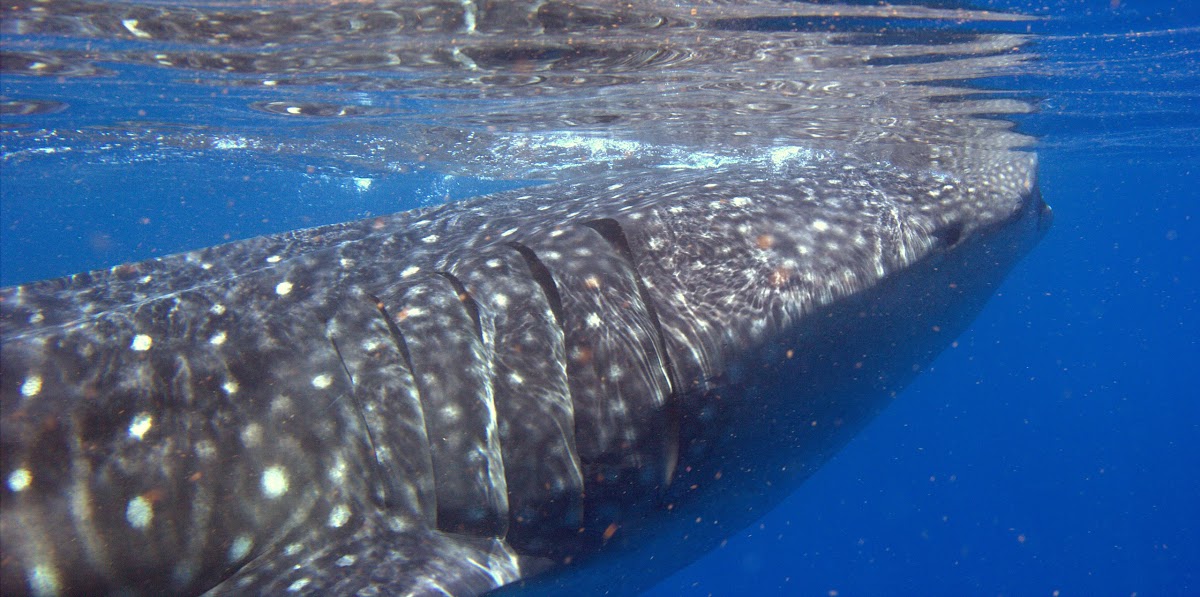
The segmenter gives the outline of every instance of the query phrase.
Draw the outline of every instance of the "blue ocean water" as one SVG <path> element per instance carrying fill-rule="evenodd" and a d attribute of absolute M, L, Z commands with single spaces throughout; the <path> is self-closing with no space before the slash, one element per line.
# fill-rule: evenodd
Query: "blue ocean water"
<path fill-rule="evenodd" d="M 1039 62 L 1021 77 L 978 82 L 1035 102 L 1038 112 L 1014 117 L 1019 131 L 1039 138 L 1042 193 L 1057 213 L 1053 230 L 1010 276 L 973 326 L 882 415 L 776 510 L 708 556 L 660 584 L 653 595 L 1187 595 L 1200 593 L 1200 324 L 1200 282 L 1196 258 L 1200 242 L 1200 10 L 1192 2 L 1070 1 L 1029 2 L 993 0 L 980 7 L 1019 10 L 1047 17 L 1030 25 Z M 372 168 L 366 159 L 310 157 L 291 147 L 249 158 L 237 151 L 190 152 L 184 139 L 172 139 L 173 152 L 157 150 L 160 139 L 137 136 L 112 124 L 139 119 L 138 94 L 154 94 L 157 81 L 130 77 L 133 88 L 114 98 L 99 94 L 82 106 L 74 89 L 71 111 L 28 118 L 6 115 L 3 121 L 47 129 L 84 127 L 80 113 L 111 129 L 110 147 L 83 161 L 70 143 L 36 160 L 11 159 L 26 148 L 7 140 L 0 181 L 3 284 L 8 285 L 273 232 L 393 212 L 521 184 L 446 174 L 435 168 Z M 179 114 L 157 114 L 166 121 L 234 122 L 247 102 L 238 92 L 196 85 Z M 287 124 L 275 133 L 278 140 L 338 137 L 324 124 Z M 4 89 L 53 98 L 56 80 L 16 80 L 5 74 Z M 376 97 L 373 105 L 436 114 L 438 105 Z M 211 112 L 188 112 L 201 99 Z"/>
<path fill-rule="evenodd" d="M 1051 20 L 1038 25 L 1052 32 L 1035 47 L 1048 65 L 1060 61 L 1075 65 L 1066 76 L 1024 83 L 1041 93 L 1040 113 L 1018 118 L 1019 130 L 1038 136 L 1043 196 L 1055 209 L 1055 227 L 1001 288 L 971 329 L 888 409 L 781 506 L 723 547 L 657 587 L 651 595 L 1194 595 L 1200 593 L 1200 186 L 1200 8 L 1189 2 L 1059 2 L 1027 5 Z"/>

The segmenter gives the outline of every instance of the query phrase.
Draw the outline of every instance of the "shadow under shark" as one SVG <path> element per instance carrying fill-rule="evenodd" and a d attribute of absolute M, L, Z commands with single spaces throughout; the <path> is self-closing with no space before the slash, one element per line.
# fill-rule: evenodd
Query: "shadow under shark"
<path fill-rule="evenodd" d="M 759 517 L 821 465 L 964 329 L 1011 268 L 1050 224 L 1029 152 L 980 152 L 950 175 L 830 156 L 788 168 L 626 172 L 345 224 L 262 237 L 103 271 L 4 289 L 0 297 L 3 476 L 3 588 L 5 594 L 481 594 L 514 582 L 516 588 L 626 592 L 653 584 Z"/>

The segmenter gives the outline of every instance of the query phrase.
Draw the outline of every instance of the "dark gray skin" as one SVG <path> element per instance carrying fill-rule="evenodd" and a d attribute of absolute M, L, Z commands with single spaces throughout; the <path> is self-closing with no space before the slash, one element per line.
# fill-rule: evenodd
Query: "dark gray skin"
<path fill-rule="evenodd" d="M 963 166 L 952 176 L 830 158 L 787 171 L 646 172 L 537 188 L 385 217 L 259 238 L 68 278 L 4 289 L 0 297 L 3 426 L 2 577 L 4 595 L 155 594 L 479 594 L 541 574 L 531 588 L 555 590 L 603 577 L 615 591 L 639 589 L 692 560 L 764 513 L 832 455 L 969 323 L 1011 267 L 1030 249 L 1049 224 L 1032 154 L 997 152 Z"/>

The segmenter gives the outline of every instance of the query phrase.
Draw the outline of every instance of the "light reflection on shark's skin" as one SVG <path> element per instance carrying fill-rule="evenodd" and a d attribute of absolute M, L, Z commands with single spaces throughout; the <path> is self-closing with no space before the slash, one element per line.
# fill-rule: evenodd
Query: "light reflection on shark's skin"
<path fill-rule="evenodd" d="M 336 77 L 370 54 L 414 78 L 378 79 L 435 96 L 460 87 L 478 94 L 431 125 L 415 126 L 391 152 L 431 146 L 430 160 L 479 174 L 508 170 L 552 179 L 550 184 L 412 212 L 252 239 L 103 271 L 5 289 L 0 296 L 3 420 L 3 586 L 5 594 L 186 593 L 479 594 L 501 587 L 560 591 L 602 570 L 608 591 L 634 591 L 679 568 L 764 513 L 835 452 L 966 326 L 1003 277 L 1049 226 L 1032 155 L 1012 148 L 1028 141 L 974 112 L 1021 112 L 1016 102 L 977 100 L 931 82 L 977 76 L 1019 63 L 1013 36 L 966 33 L 925 43 L 881 45 L 886 35 L 735 31 L 729 23 L 830 8 L 797 4 L 699 5 L 423 4 L 245 12 L 52 2 L 6 21 L 6 31 L 28 35 L 53 25 L 60 35 L 135 42 L 97 45 L 96 55 L 135 64 L 151 56 L 168 68 L 269 76 L 274 85 L 299 76 Z M 24 70 L 88 76 L 98 58 L 24 51 Z M 261 51 L 267 41 L 335 35 L 354 50 L 323 55 Z M 908 8 L 893 14 L 849 7 L 874 16 L 1011 20 L 1017 17 Z M 223 33 L 229 48 L 147 52 L 138 43 L 196 44 Z M 369 118 L 381 114 L 294 104 L 277 112 Z M 364 51 L 382 32 L 397 39 L 385 53 Z M 340 81 L 350 86 L 371 84 L 355 74 Z"/>

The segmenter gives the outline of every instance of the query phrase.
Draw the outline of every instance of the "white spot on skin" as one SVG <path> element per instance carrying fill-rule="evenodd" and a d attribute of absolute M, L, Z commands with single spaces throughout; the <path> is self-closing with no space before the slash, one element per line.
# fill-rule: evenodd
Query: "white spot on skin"
<path fill-rule="evenodd" d="M 261 484 L 264 494 L 269 498 L 274 499 L 280 497 L 288 491 L 288 480 L 286 472 L 284 468 L 279 466 L 273 466 L 264 471 L 261 480 Z"/>
<path fill-rule="evenodd" d="M 286 546 L 285 551 L 285 555 L 292 556 L 298 553 L 302 550 L 302 545 L 299 543 L 293 543 Z"/>
<path fill-rule="evenodd" d="M 600 316 L 596 313 L 590 313 L 586 318 L 586 323 L 588 327 L 593 328 L 599 328 L 602 324 L 602 320 Z"/>
<path fill-rule="evenodd" d="M 346 475 L 347 466 L 344 459 L 340 456 L 338 456 L 335 461 L 334 465 L 330 469 L 328 475 L 330 480 L 336 484 L 344 483 Z"/>
<path fill-rule="evenodd" d="M 234 540 L 229 549 L 228 554 L 228 560 L 232 563 L 242 560 L 249 552 L 252 546 L 252 540 L 246 535 L 240 535 Z"/>
<path fill-rule="evenodd" d="M 26 489 L 31 485 L 32 479 L 32 475 L 28 469 L 21 468 L 14 471 L 8 476 L 7 483 L 10 490 L 14 492 L 20 492 Z"/>
<path fill-rule="evenodd" d="M 266 262 L 271 263 L 276 263 L 280 262 L 282 258 L 278 255 L 273 255 L 266 258 Z"/>
<path fill-rule="evenodd" d="M 298 592 L 304 589 L 312 581 L 308 578 L 301 578 L 290 585 L 286 590 L 293 593 Z"/>
<path fill-rule="evenodd" d="M 150 349 L 153 343 L 153 339 L 149 335 L 143 334 L 139 334 L 134 337 L 129 348 L 136 351 L 146 351 Z"/>
<path fill-rule="evenodd" d="M 409 277 L 419 272 L 420 268 L 417 266 L 410 266 L 401 271 L 401 277 Z"/>
<path fill-rule="evenodd" d="M 320 389 L 327 389 L 332 383 L 332 377 L 328 374 L 321 374 L 314 377 L 311 382 L 314 387 Z"/>
<path fill-rule="evenodd" d="M 281 296 L 287 295 L 291 292 L 293 288 L 293 283 L 286 281 L 278 283 L 275 289 L 276 293 Z"/>
<path fill-rule="evenodd" d="M 32 594 L 38 597 L 44 597 L 55 596 L 61 594 L 61 584 L 56 569 L 48 565 L 36 565 L 28 574 L 28 581 Z"/>
<path fill-rule="evenodd" d="M 823 220 L 815 220 L 811 223 L 811 227 L 815 230 L 821 232 L 827 231 L 829 228 L 829 224 Z"/>
<path fill-rule="evenodd" d="M 493 301 L 497 307 L 503 308 L 508 306 L 509 302 L 509 298 L 503 294 L 498 293 L 493 296 Z"/>
<path fill-rule="evenodd" d="M 511 372 L 509 375 L 509 380 L 515 385 L 519 385 L 524 382 L 524 378 L 516 372 Z"/>
<path fill-rule="evenodd" d="M 262 432 L 261 426 L 255 423 L 251 423 L 244 428 L 241 434 L 241 440 L 246 447 L 256 447 L 261 444 Z"/>
<path fill-rule="evenodd" d="M 435 234 L 432 234 L 422 238 L 421 241 L 425 243 L 434 243 L 439 240 L 439 236 Z"/>
<path fill-rule="evenodd" d="M 329 527 L 338 528 L 346 524 L 350 517 L 351 513 L 348 507 L 339 503 L 332 510 L 329 517 L 328 523 Z"/>
<path fill-rule="evenodd" d="M 195 445 L 194 451 L 197 457 L 203 460 L 209 460 L 215 456 L 217 452 L 215 445 L 211 441 L 205 440 L 198 440 Z"/>
<path fill-rule="evenodd" d="M 224 331 L 219 331 L 212 336 L 209 340 L 210 345 L 219 346 L 225 343 L 227 336 Z"/>
<path fill-rule="evenodd" d="M 137 529 L 147 529 L 153 518 L 153 508 L 151 503 L 142 496 L 138 496 L 128 502 L 126 510 L 126 518 L 130 525 Z"/>
<path fill-rule="evenodd" d="M 345 567 L 352 566 L 356 561 L 357 557 L 353 555 L 348 554 L 343 556 L 337 560 L 336 565 L 340 567 Z"/>
<path fill-rule="evenodd" d="M 218 303 L 213 305 L 210 309 L 210 313 L 217 315 L 221 315 L 225 313 L 225 305 Z"/>
<path fill-rule="evenodd" d="M 620 366 L 616 365 L 612 365 L 609 371 L 608 376 L 611 381 L 616 381 L 620 379 L 623 374 L 623 371 Z"/>
<path fill-rule="evenodd" d="M 151 38 L 152 36 L 139 28 L 139 19 L 122 19 L 121 22 L 124 28 L 136 37 L 141 38 Z"/>
<path fill-rule="evenodd" d="M 150 430 L 153 424 L 153 417 L 148 413 L 143 412 L 135 416 L 130 425 L 128 431 L 130 436 L 140 441 L 144 438 L 145 434 Z"/>
<path fill-rule="evenodd" d="M 24 381 L 21 387 L 21 394 L 26 397 L 33 397 L 39 394 L 41 390 L 43 381 L 41 375 L 34 374 L 27 377 Z"/>
<path fill-rule="evenodd" d="M 229 380 L 222 385 L 222 389 L 229 395 L 235 394 L 239 389 L 239 384 L 233 380 Z"/>

